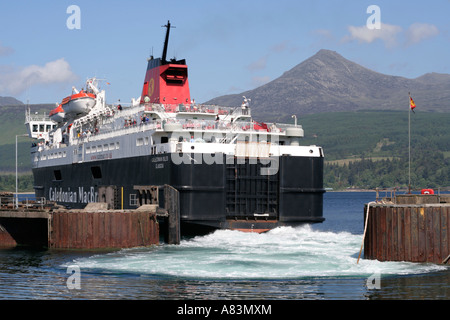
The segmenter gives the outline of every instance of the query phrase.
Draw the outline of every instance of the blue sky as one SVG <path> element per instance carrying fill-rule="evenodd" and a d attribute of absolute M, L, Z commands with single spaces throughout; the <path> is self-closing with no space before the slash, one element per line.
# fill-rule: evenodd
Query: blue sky
<path fill-rule="evenodd" d="M 0 2 L 0 96 L 13 96 L 25 102 L 36 103 L 58 102 L 71 92 L 72 85 L 80 88 L 89 76 L 105 77 L 111 85 L 105 85 L 108 102 L 127 102 L 140 95 L 147 63 L 146 58 L 152 53 L 159 58 L 162 52 L 165 29 L 161 28 L 169 19 L 175 28 L 171 30 L 168 57 L 185 58 L 188 64 L 191 95 L 197 102 L 203 102 L 220 95 L 238 93 L 255 88 L 276 78 L 322 49 L 334 50 L 348 59 L 381 73 L 414 78 L 429 72 L 450 73 L 450 18 L 450 0 L 410 1 L 319 0 L 315 1 L 281 0 L 228 0 L 116 1 L 93 0 L 89 1 L 69 0 L 48 1 L 16 0 Z M 365 24 L 374 12 L 366 13 L 370 4 L 380 7 L 381 30 L 370 30 Z M 71 4 L 80 7 L 80 29 L 68 29 L 66 22 L 72 16 L 66 10 Z"/>

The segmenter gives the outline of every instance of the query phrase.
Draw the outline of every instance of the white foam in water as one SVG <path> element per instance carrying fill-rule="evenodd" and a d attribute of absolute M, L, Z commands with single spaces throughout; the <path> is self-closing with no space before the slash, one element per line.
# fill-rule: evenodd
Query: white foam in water
<path fill-rule="evenodd" d="M 357 265 L 358 256 L 363 236 L 344 232 L 339 233 L 315 231 L 309 226 L 295 228 L 289 227 L 281 227 L 262 234 L 225 230 L 220 230 L 205 236 L 200 236 L 187 240 L 183 240 L 180 245 L 162 245 L 150 248 L 138 248 L 122 250 L 118 252 L 79 259 L 73 262 L 83 269 L 95 272 L 133 273 L 145 275 L 214 279 L 293 279 L 315 277 L 342 277 L 351 276 L 364 277 L 376 273 L 383 275 L 397 275 L 425 273 L 444 269 L 444 267 L 431 264 L 420 264 L 404 262 L 383 262 L 361 259 Z"/>

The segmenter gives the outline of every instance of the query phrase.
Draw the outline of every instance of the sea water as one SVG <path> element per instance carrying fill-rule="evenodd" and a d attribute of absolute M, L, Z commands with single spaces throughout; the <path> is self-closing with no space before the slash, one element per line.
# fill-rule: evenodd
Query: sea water
<path fill-rule="evenodd" d="M 329 192 L 324 195 L 324 223 L 297 227 L 281 227 L 262 234 L 225 230 L 219 230 L 207 235 L 182 239 L 180 245 L 161 244 L 153 247 L 125 249 L 107 252 L 101 251 L 77 251 L 35 250 L 20 248 L 0 250 L 0 299 L 199 299 L 351 299 L 448 299 L 450 295 L 450 270 L 447 266 L 432 264 L 401 262 L 383 262 L 363 259 L 363 251 L 358 263 L 363 236 L 363 216 L 364 204 L 375 199 L 375 193 L 345 192 Z M 70 286 L 76 266 L 78 288 Z"/>

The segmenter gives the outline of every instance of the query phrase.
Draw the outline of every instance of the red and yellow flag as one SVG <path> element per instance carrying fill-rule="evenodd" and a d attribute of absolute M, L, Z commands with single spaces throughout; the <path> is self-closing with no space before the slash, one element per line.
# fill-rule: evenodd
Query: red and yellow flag
<path fill-rule="evenodd" d="M 414 112 L 414 107 L 415 109 L 416 105 L 413 99 L 410 97 L 410 107 L 413 112 Z"/>

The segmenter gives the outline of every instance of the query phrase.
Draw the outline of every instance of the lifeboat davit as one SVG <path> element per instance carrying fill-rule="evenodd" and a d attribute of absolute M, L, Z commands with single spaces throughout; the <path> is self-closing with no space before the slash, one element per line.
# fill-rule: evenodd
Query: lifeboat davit
<path fill-rule="evenodd" d="M 95 98 L 96 98 L 94 94 L 86 92 L 82 90 L 78 93 L 73 94 L 67 97 L 62 100 L 61 104 L 66 116 L 75 116 L 89 113 L 89 112 L 94 106 L 96 102 Z"/>
<path fill-rule="evenodd" d="M 50 111 L 50 112 L 49 116 L 51 120 L 56 122 L 59 123 L 64 121 L 65 116 L 65 112 L 61 104 L 58 107 Z"/>

